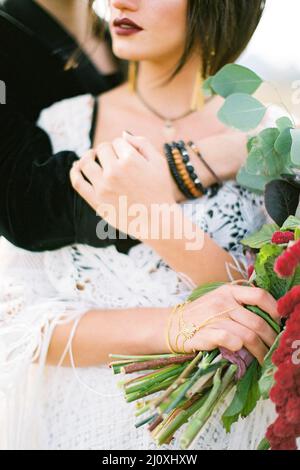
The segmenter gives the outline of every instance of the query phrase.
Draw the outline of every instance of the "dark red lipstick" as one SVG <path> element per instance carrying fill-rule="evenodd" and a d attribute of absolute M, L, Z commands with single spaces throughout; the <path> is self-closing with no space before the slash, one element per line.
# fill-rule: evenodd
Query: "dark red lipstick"
<path fill-rule="evenodd" d="M 143 30 L 143 28 L 138 25 L 128 18 L 118 18 L 113 21 L 114 32 L 115 31 L 117 35 L 125 36 L 129 36 L 130 35 L 135 34 Z"/>

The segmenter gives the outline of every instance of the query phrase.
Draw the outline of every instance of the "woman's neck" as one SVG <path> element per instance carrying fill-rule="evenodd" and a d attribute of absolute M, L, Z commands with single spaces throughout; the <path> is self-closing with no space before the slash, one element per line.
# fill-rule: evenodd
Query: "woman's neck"
<path fill-rule="evenodd" d="M 62 24 L 67 31 L 76 39 L 79 44 L 86 40 L 89 30 L 88 26 L 89 22 L 90 14 L 87 4 L 87 0 L 36 0 L 34 1 L 55 18 L 58 22 Z"/>
<path fill-rule="evenodd" d="M 197 73 L 200 68 L 201 61 L 198 56 L 190 59 L 170 83 L 164 84 L 164 83 L 174 69 L 174 61 L 171 63 L 166 60 L 160 63 L 148 62 L 140 62 L 137 85 L 139 92 L 145 101 L 151 105 L 158 112 L 171 118 L 176 117 L 184 113 L 190 109 L 195 88 Z"/>

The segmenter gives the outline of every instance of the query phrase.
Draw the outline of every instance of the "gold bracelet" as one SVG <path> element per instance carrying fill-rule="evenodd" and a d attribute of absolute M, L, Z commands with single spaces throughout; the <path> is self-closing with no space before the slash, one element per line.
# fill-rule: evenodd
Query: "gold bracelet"
<path fill-rule="evenodd" d="M 176 337 L 175 343 L 175 347 L 179 350 L 178 341 L 181 335 L 183 338 L 183 343 L 182 347 L 183 353 L 186 353 L 185 348 L 185 343 L 189 340 L 193 338 L 196 334 L 198 332 L 204 327 L 210 323 L 216 320 L 237 308 L 237 306 L 232 307 L 225 310 L 221 312 L 216 315 L 213 315 L 206 319 L 204 322 L 197 326 L 193 323 L 189 324 L 184 321 L 183 314 L 185 303 L 179 311 L 179 331 Z M 195 350 L 192 351 L 195 352 Z"/>
<path fill-rule="evenodd" d="M 172 347 L 170 339 L 170 332 L 172 324 L 173 314 L 174 316 L 177 310 L 181 305 L 182 304 L 178 304 L 174 306 L 169 316 L 166 333 L 166 340 L 169 351 L 173 354 L 177 354 L 177 350 L 176 352 Z"/>

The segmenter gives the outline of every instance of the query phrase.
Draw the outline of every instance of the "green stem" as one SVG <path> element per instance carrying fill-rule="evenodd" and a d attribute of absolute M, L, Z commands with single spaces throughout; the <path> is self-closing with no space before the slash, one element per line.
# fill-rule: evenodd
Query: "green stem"
<path fill-rule="evenodd" d="M 190 362 L 177 379 L 169 388 L 156 399 L 155 399 L 153 403 L 153 407 L 156 408 L 162 403 L 166 401 L 173 392 L 174 391 L 186 381 L 186 379 L 190 374 L 202 358 L 203 354 L 202 352 L 199 352 L 195 358 Z"/>
<path fill-rule="evenodd" d="M 179 403 L 183 398 L 187 397 L 188 392 L 198 380 L 202 377 L 221 368 L 226 364 L 227 364 L 227 361 L 221 361 L 214 364 L 203 364 L 205 365 L 199 367 L 198 371 L 193 375 L 191 379 L 188 380 L 180 395 L 170 404 L 166 411 L 166 413 L 167 413 L 173 410 Z"/>
<path fill-rule="evenodd" d="M 156 374 L 149 374 L 149 376 L 145 376 L 142 380 L 132 383 L 127 384 L 124 385 L 125 393 L 131 393 L 139 391 L 146 390 L 156 384 L 161 382 L 170 377 L 178 376 L 181 372 L 184 366 L 171 366 L 160 372 Z"/>
<path fill-rule="evenodd" d="M 140 399 L 162 390 L 165 390 L 174 380 L 174 376 L 173 376 L 168 379 L 164 380 L 164 381 L 149 388 L 148 390 L 131 393 L 125 396 L 126 401 L 129 403 Z"/>
<path fill-rule="evenodd" d="M 215 407 L 222 395 L 227 390 L 235 375 L 236 374 L 237 366 L 231 365 L 227 370 L 222 380 L 221 375 L 223 369 L 218 369 L 214 377 L 213 382 L 213 386 L 209 393 L 208 397 L 204 404 L 195 415 L 187 427 L 181 438 L 180 444 L 182 449 L 187 449 L 192 443 L 196 438 L 203 427 L 211 415 Z"/>
<path fill-rule="evenodd" d="M 156 437 L 156 441 L 158 445 L 162 445 L 170 439 L 181 426 L 185 424 L 192 415 L 198 411 L 200 407 L 204 404 L 208 394 L 202 397 L 194 403 L 187 409 L 182 409 L 172 421 L 168 423 L 164 426 Z"/>

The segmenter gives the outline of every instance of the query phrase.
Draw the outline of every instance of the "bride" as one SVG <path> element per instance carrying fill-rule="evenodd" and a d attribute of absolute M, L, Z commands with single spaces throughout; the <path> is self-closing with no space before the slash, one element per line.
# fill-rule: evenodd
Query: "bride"
<path fill-rule="evenodd" d="M 208 100 L 201 105 L 202 96 L 196 90 L 197 107 L 189 106 L 196 77 L 212 74 L 241 53 L 257 26 L 264 4 L 261 0 L 223 0 L 215 7 L 213 2 L 193 2 L 189 0 L 111 0 L 111 31 L 115 55 L 131 61 L 129 82 L 97 98 L 87 95 L 63 101 L 42 112 L 38 124 L 50 134 L 55 153 L 67 147 L 83 157 L 70 172 L 73 186 L 112 227 L 141 241 L 125 255 L 112 246 L 100 249 L 79 245 L 42 253 L 30 253 L 15 247 L 2 238 L 0 248 L 0 385 L 1 447 L 12 449 L 155 449 L 146 429 L 134 429 L 134 408 L 125 403 L 117 386 L 117 379 L 107 367 L 109 353 L 130 354 L 168 353 L 170 349 L 165 337 L 169 317 L 174 306 L 186 298 L 194 286 L 211 281 L 228 281 L 242 277 L 245 263 L 239 243 L 247 234 L 259 228 L 266 219 L 262 199 L 239 187 L 233 178 L 246 153 L 245 137 L 226 129 L 219 123 L 216 115 L 221 103 L 219 99 Z M 185 317 L 189 323 L 205 323 L 208 317 L 215 316 L 215 323 L 205 325 L 185 346 L 185 351 L 210 350 L 221 345 L 235 352 L 245 346 L 261 363 L 275 335 L 265 322 L 242 307 L 246 304 L 258 305 L 277 319 L 275 299 L 259 289 L 229 284 L 186 306 Z M 190 155 L 191 162 L 204 187 L 214 184 L 215 171 L 225 183 L 217 190 L 187 201 L 172 179 L 162 147 L 170 140 L 194 140 L 215 170 L 211 173 L 195 153 Z M 216 419 L 199 438 L 197 448 L 229 448 L 239 430 L 227 437 Z M 153 237 L 145 229 L 149 221 L 149 213 L 154 205 L 163 206 L 175 216 L 169 222 L 169 235 Z M 137 224 L 129 210 L 138 203 L 145 215 Z M 128 214 L 119 207 L 120 198 L 125 196 L 129 208 Z M 178 238 L 174 234 L 179 222 L 186 229 Z M 171 345 L 175 348 L 176 326 L 170 332 Z M 176 440 L 168 447 L 176 449 L 178 444 Z M 121 133 L 127 129 L 135 135 Z M 227 310 L 226 319 L 219 315 Z M 248 440 L 247 446 L 256 445 Z"/>

